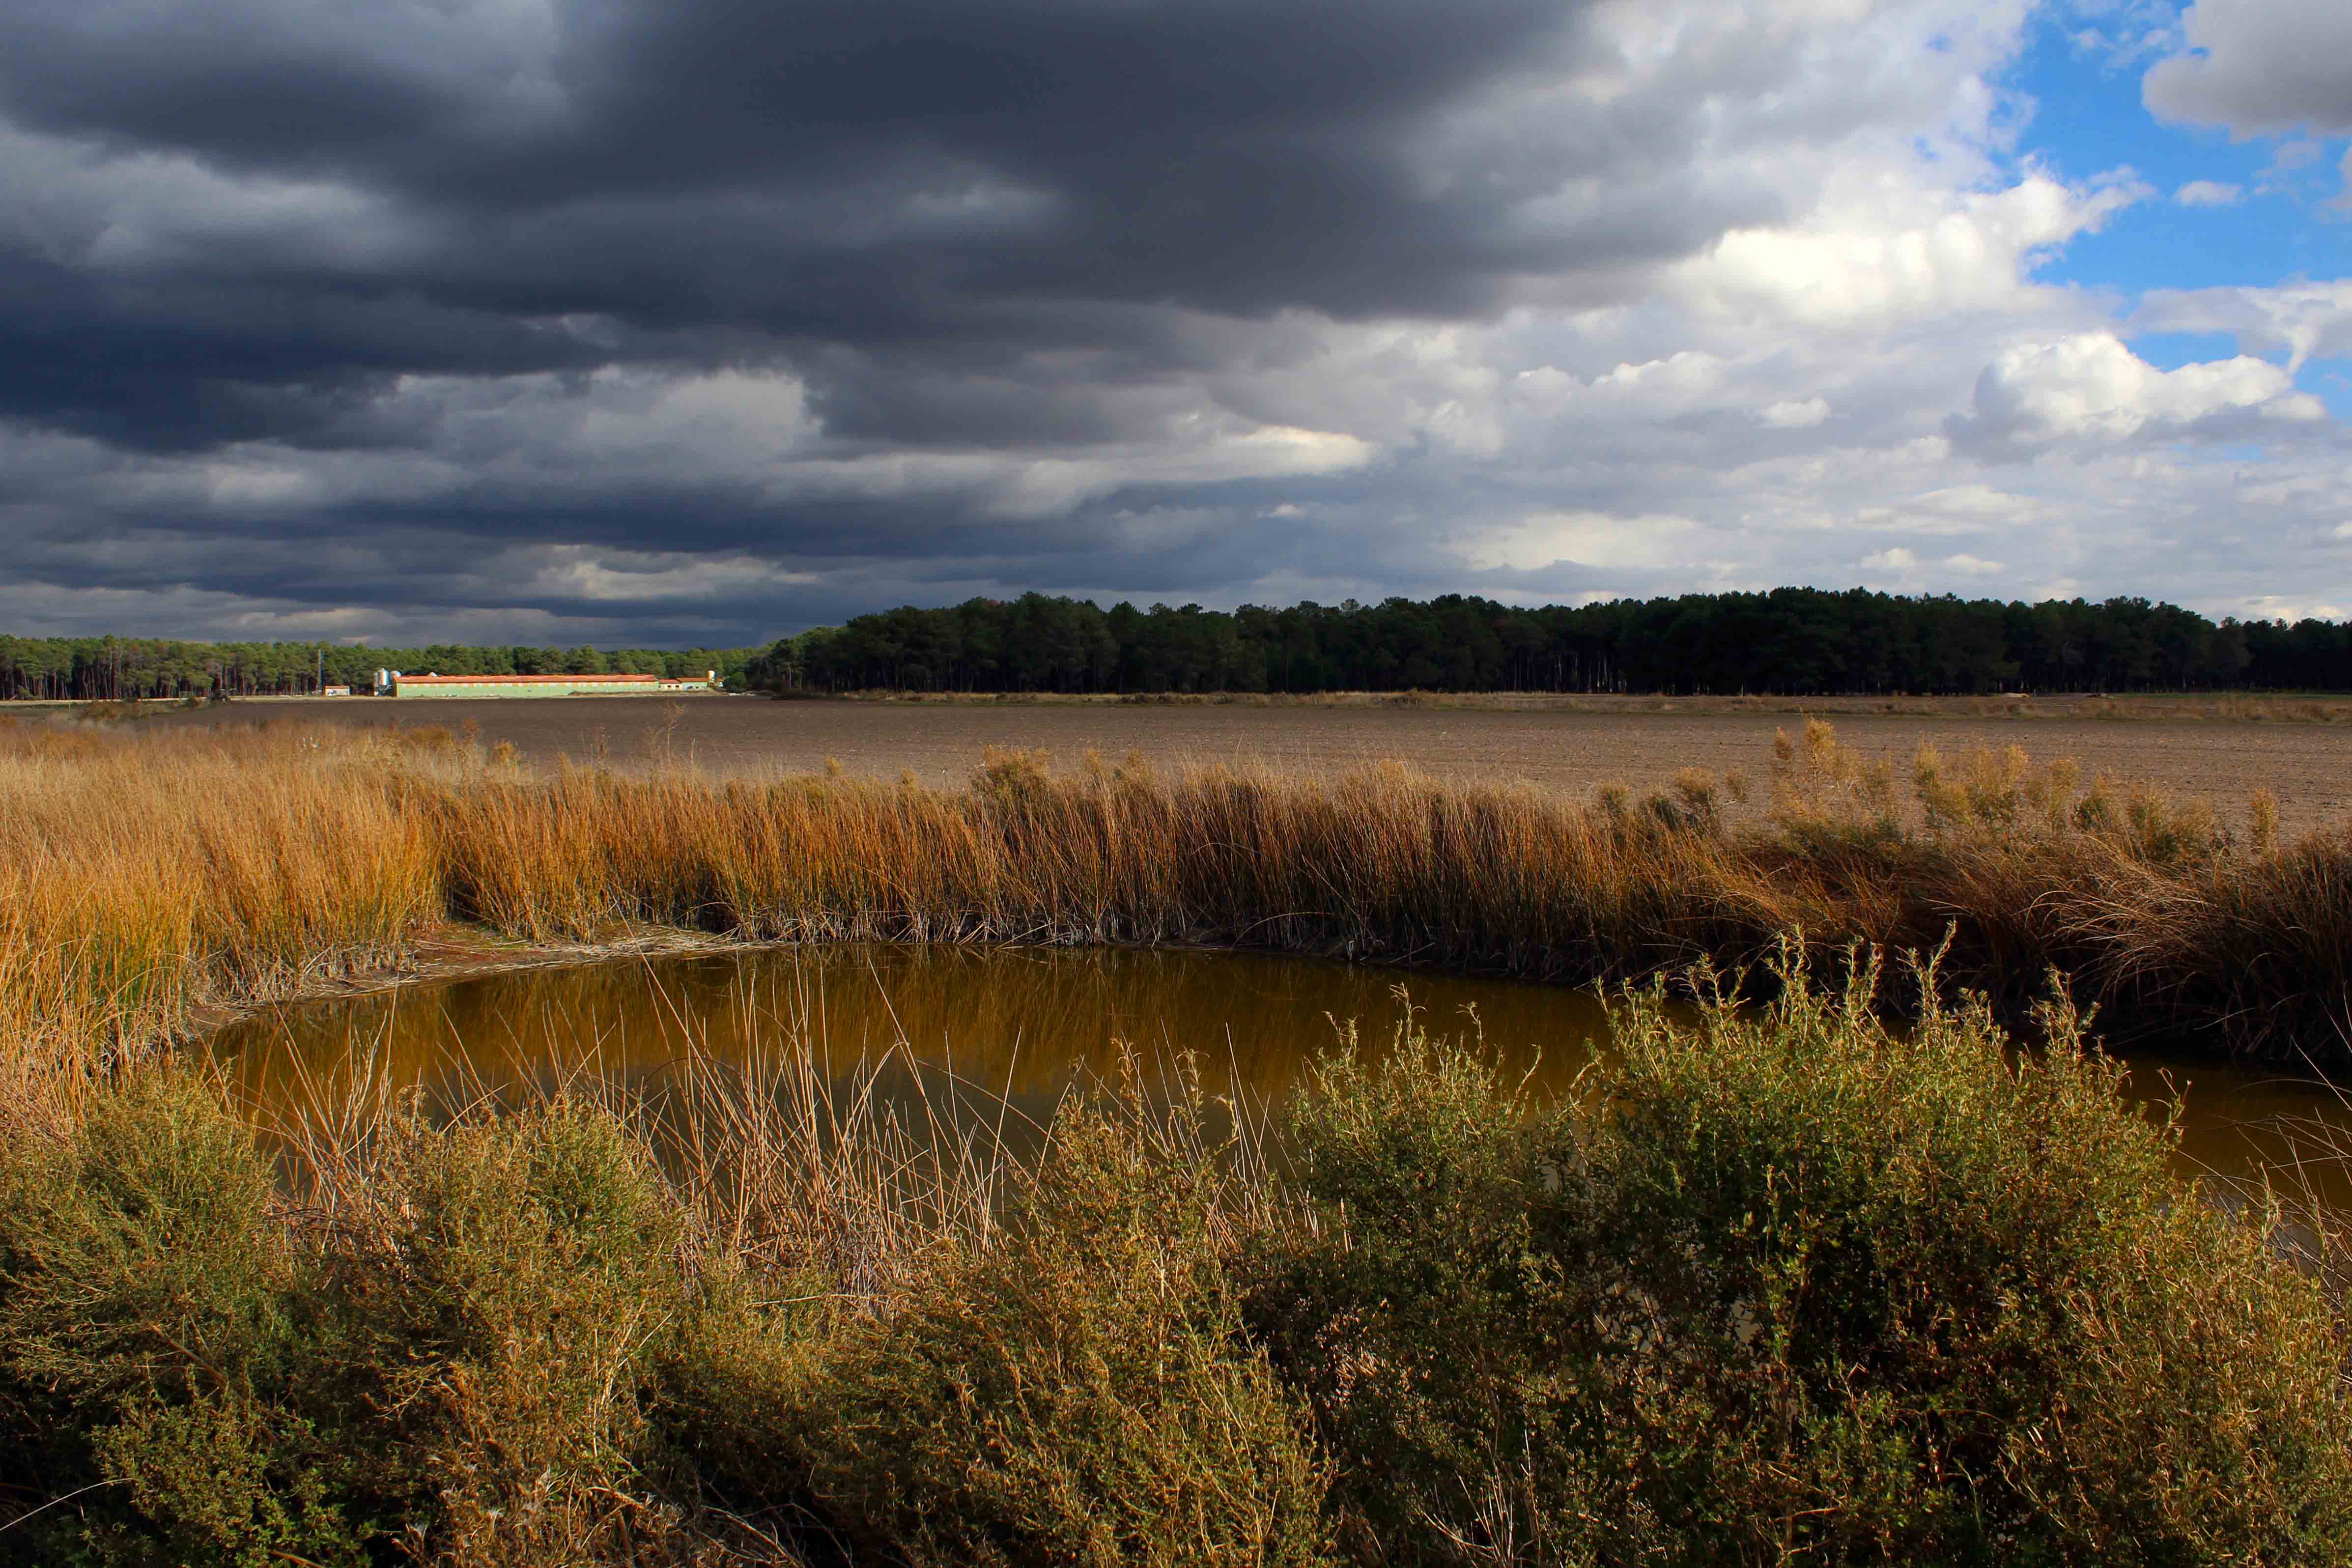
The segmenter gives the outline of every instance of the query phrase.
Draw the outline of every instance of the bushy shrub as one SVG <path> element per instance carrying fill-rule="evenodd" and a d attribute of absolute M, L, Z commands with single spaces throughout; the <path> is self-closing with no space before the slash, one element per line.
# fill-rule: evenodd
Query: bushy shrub
<path fill-rule="evenodd" d="M 2264 1215 L 2226 1208 L 2168 1175 L 2172 1133 L 2128 1109 L 2062 998 L 2026 1050 L 1921 972 L 1922 1018 L 1898 1033 L 1880 1021 L 1874 963 L 1854 954 L 1843 986 L 1821 990 L 1792 942 L 1757 1010 L 1699 973 L 1695 1009 L 1655 989 L 1622 997 L 1614 1041 L 1564 1103 L 1538 1104 L 1407 1025 L 1376 1070 L 1351 1040 L 1284 1116 L 1281 1184 L 1237 1173 L 1205 1145 L 1197 1095 L 1165 1101 L 1137 1084 L 1063 1114 L 1007 1205 L 927 1232 L 877 1286 L 786 1274 L 807 1258 L 726 1244 L 693 1182 L 664 1179 L 643 1117 L 562 1100 L 444 1128 L 387 1118 L 297 1208 L 257 1138 L 202 1078 L 129 1068 L 56 1131 L 0 1145 L 0 1558 L 123 1567 L 789 1561 L 795 1535 L 874 1561 L 1045 1568 L 1322 1563 L 2297 1564 L 2352 1561 L 2352 1435 L 2345 1333 L 2315 1284 L 2268 1250 Z M 808 1201 L 780 1163 L 765 1202 Z"/>
<path fill-rule="evenodd" d="M 1564 1186 L 1581 1182 L 1570 1123 L 1506 1091 L 1469 1056 L 1433 1045 L 1406 1022 L 1377 1070 L 1366 1065 L 1354 1036 L 1319 1067 L 1314 1089 L 1289 1107 L 1281 1141 L 1310 1208 L 1308 1226 L 1262 1240 L 1253 1262 L 1249 1312 L 1286 1374 L 1307 1396 L 1335 1460 L 1335 1502 L 1348 1546 L 1366 1560 L 1457 1538 L 1498 1539 L 1534 1521 L 1497 1518 L 1491 1485 L 1502 1464 L 1537 1446 L 1549 1399 L 1538 1389 L 1590 1271 L 1538 1237 L 1556 1235 Z"/>
<path fill-rule="evenodd" d="M 258 1564 L 288 1553 L 322 1563 L 355 1562 L 368 1527 L 341 1506 L 350 1455 L 299 1410 L 315 1273 L 273 1205 L 272 1173 L 249 1131 L 205 1084 L 177 1074 L 142 1074 L 93 1101 L 68 1138 L 0 1151 L 0 1470 L 37 1500 L 79 1496 L 77 1509 L 53 1508 L 25 1522 L 23 1540 L 0 1543 L 50 1561 L 79 1554 L 114 1563 Z"/>
<path fill-rule="evenodd" d="M 803 1421 L 816 1485 L 848 1533 L 914 1564 L 1291 1566 L 1322 1560 L 1321 1472 L 1299 1410 L 1242 1334 L 1222 1261 L 1213 1168 L 1199 1158 L 1159 1156 L 1133 1124 L 1079 1111 L 1056 1123 L 1055 1146 L 1019 1199 L 998 1244 L 949 1265 L 898 1311 L 846 1339 L 813 1390 Z"/>
<path fill-rule="evenodd" d="M 718 1259 L 706 1259 L 709 1274 L 690 1292 L 677 1331 L 652 1349 L 650 1369 L 656 1394 L 644 1413 L 651 1429 L 643 1465 L 668 1494 L 764 1516 L 823 1524 L 809 1487 L 806 1450 L 799 1428 L 822 1359 L 833 1312 L 824 1280 L 805 1275 L 756 1282 Z"/>
<path fill-rule="evenodd" d="M 2265 1257 L 2261 1231 L 2174 1187 L 2165 1164 L 2169 1135 L 2122 1104 L 2116 1068 L 2084 1049 L 2078 1020 L 2062 1001 L 2042 1011 L 2044 1045 L 2015 1051 L 1979 1006 L 1927 1005 L 1916 1027 L 1896 1034 L 1880 1024 L 1866 963 L 1842 995 L 1822 995 L 1784 965 L 1782 1001 L 1762 1016 L 1709 1004 L 1694 1027 L 1675 1023 L 1653 995 L 1624 1011 L 1589 1158 L 1598 1196 L 1592 1240 L 1627 1302 L 1603 1345 L 1657 1394 L 1628 1411 L 1646 1506 L 1704 1557 L 1807 1551 L 1843 1561 L 2295 1563 L 2341 1559 L 2352 1546 L 2352 1431 L 2337 1375 L 2342 1346 L 2315 1289 Z"/>
<path fill-rule="evenodd" d="M 1823 995 L 1790 963 L 1775 1005 L 1755 1013 L 1712 1002 L 1691 1021 L 1653 992 L 1625 1001 L 1614 1055 L 1595 1062 L 1586 1107 L 1531 1115 L 1489 1089 L 1460 1059 L 1412 1045 L 1384 1079 L 1339 1064 L 1288 1122 L 1311 1225 L 1266 1247 L 1251 1303 L 1279 1367 L 1307 1393 L 1331 1450 L 1349 1546 L 1365 1561 L 2301 1563 L 2352 1553 L 2352 1423 L 2339 1375 L 2345 1343 L 2314 1286 L 2268 1258 L 2259 1228 L 2175 1187 L 2165 1172 L 2168 1133 L 2131 1113 L 2063 1004 L 2046 1010 L 2047 1047 L 2015 1051 L 1979 1005 L 1938 1006 L 1901 1035 L 1878 1021 L 1869 964 L 1842 994 Z"/>
<path fill-rule="evenodd" d="M 647 1410 L 657 1395 L 656 1365 L 688 1309 L 679 1214 L 638 1145 L 604 1111 L 561 1102 L 438 1133 L 409 1129 L 380 1177 L 400 1202 L 340 1278 L 350 1343 L 341 1359 L 380 1383 L 365 1398 L 389 1415 L 383 1436 L 419 1493 L 409 1519 L 447 1563 L 656 1559 L 672 1520 L 638 1480 L 653 1434 Z"/>
<path fill-rule="evenodd" d="M 0 1552 L 129 1564 L 361 1563 L 395 1549 L 449 1564 L 677 1561 L 697 1547 L 678 1528 L 683 1509 L 645 1478 L 678 1470 L 651 1415 L 670 1369 L 687 1363 L 686 1331 L 709 1321 L 696 1282 L 681 1268 L 681 1215 L 636 1145 L 609 1115 L 563 1103 L 445 1131 L 390 1124 L 362 1208 L 300 1227 L 280 1208 L 271 1163 L 209 1085 L 159 1073 L 95 1096 L 68 1140 L 0 1155 L 0 1472 L 36 1500 L 73 1499 L 28 1520 Z"/>

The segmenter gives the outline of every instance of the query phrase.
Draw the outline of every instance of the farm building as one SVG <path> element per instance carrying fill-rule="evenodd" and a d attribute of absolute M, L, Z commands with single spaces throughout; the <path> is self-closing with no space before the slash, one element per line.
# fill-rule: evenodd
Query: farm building
<path fill-rule="evenodd" d="M 637 696 L 715 690 L 719 681 L 715 669 L 700 679 L 667 678 L 650 674 L 636 674 L 415 675 L 396 671 L 384 671 L 379 684 L 395 698 L 518 698 L 607 695 Z"/>

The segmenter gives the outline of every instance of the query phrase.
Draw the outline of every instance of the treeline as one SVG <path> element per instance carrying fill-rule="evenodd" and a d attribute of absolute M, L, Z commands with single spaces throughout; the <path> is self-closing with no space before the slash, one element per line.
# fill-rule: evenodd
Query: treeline
<path fill-rule="evenodd" d="M 2325 620 L 2215 622 L 2180 607 L 2137 598 L 2032 603 L 1790 589 L 1524 609 L 1471 596 L 1213 611 L 1192 605 L 1112 606 L 1037 594 L 932 609 L 901 607 L 752 647 L 684 650 L 451 645 L 398 648 L 303 642 L 210 643 L 121 637 L 0 638 L 0 699 L 104 700 L 300 694 L 339 683 L 365 690 L 379 668 L 451 674 L 618 672 L 690 677 L 716 668 L 728 687 L 773 689 L 1098 693 L 1383 690 L 1809 694 L 2244 689 L 2352 691 L 2352 626 Z"/>
<path fill-rule="evenodd" d="M 1384 690 L 1812 694 L 2237 689 L 2352 690 L 2352 627 L 2331 622 L 2213 621 L 2178 606 L 2133 598 L 2027 603 L 1787 588 L 1762 594 L 1735 593 L 1526 609 L 1463 595 L 1215 612 L 1192 605 L 1113 606 L 1034 594 L 936 609 L 899 608 L 772 644 L 751 668 L 753 684 L 772 689 L 1085 693 Z"/>
<path fill-rule="evenodd" d="M 378 668 L 446 674 L 643 673 L 686 679 L 717 668 L 728 686 L 740 689 L 760 648 L 673 650 L 445 645 L 401 648 L 314 643 L 207 643 L 119 637 L 27 638 L 0 636 L 0 699 L 119 700 L 315 693 L 323 684 L 370 689 Z"/>

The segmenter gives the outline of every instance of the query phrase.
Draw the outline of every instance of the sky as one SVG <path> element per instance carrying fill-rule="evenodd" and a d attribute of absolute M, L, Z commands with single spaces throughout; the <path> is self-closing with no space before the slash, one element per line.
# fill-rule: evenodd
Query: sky
<path fill-rule="evenodd" d="M 877 608 L 1032 591 L 1216 606 L 1467 592 L 1522 605 L 1801 584 L 2034 598 L 2137 594 L 2239 617 L 2352 615 L 2352 7 L 2338 0 L 0 0 L 0 631 L 359 641 L 740 646 Z"/>

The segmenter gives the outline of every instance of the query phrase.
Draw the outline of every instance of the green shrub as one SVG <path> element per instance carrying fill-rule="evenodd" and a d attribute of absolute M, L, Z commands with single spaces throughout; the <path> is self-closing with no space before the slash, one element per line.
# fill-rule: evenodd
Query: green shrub
<path fill-rule="evenodd" d="M 2120 1104 L 2115 1069 L 2085 1052 L 2068 1008 L 2046 1010 L 2047 1048 L 2016 1053 L 1979 1005 L 1937 1008 L 1902 1036 L 1878 1022 L 1868 965 L 1843 994 L 1822 995 L 1791 965 L 1769 1010 L 1708 1005 L 1694 1024 L 1654 993 L 1628 998 L 1618 1018 L 1618 1055 L 1595 1064 L 1588 1108 L 1534 1114 L 1478 1084 L 1461 1059 L 1415 1044 L 1384 1079 L 1340 1064 L 1287 1122 L 1311 1225 L 1264 1250 L 1251 1300 L 1278 1366 L 1307 1394 L 1333 1455 L 1348 1543 L 1365 1561 L 2304 1563 L 2352 1554 L 2352 1423 L 2339 1374 L 2346 1344 L 2313 1284 L 2267 1256 L 2260 1229 L 2176 1188 L 2165 1172 L 2169 1136 Z"/>
<path fill-rule="evenodd" d="M 679 1213 L 637 1145 L 603 1111 L 561 1102 L 440 1133 L 411 1130 L 387 1173 L 402 1200 L 383 1240 L 345 1270 L 341 1282 L 352 1343 L 343 1359 L 379 1384 L 366 1400 L 390 1415 L 383 1439 L 418 1491 L 408 1521 L 450 1563 L 657 1558 L 674 1519 L 639 1481 L 653 1437 L 649 1417 L 662 1351 L 688 1309 Z"/>
<path fill-rule="evenodd" d="M 2062 1002 L 2042 1011 L 2045 1047 L 2014 1053 L 1979 1005 L 1929 1007 L 1907 1034 L 1881 1026 L 1867 965 L 1843 995 L 1822 996 L 1791 970 L 1786 997 L 1764 1016 L 1710 1005 L 1696 1028 L 1676 1026 L 1654 998 L 1627 1009 L 1591 1161 L 1603 1199 L 1594 1240 L 1644 1303 L 1614 1334 L 1620 1352 L 1664 1322 L 1674 1352 L 1647 1357 L 1676 1394 L 1667 1420 L 1635 1419 L 1644 1445 L 1674 1455 L 1643 1480 L 1652 1507 L 1706 1551 L 1738 1554 L 1801 1545 L 1846 1561 L 2300 1562 L 2341 1559 L 2352 1547 L 2352 1433 L 2336 1373 L 2343 1346 L 2315 1288 L 2266 1257 L 2261 1231 L 2177 1190 L 2166 1173 L 2170 1136 L 2123 1106 L 2116 1068 L 2084 1050 L 2078 1020 Z"/>
<path fill-rule="evenodd" d="M 102 1560 L 161 1567 L 204 1563 L 254 1568 L 294 1559 L 324 1564 L 365 1562 L 362 1546 L 378 1531 L 352 1528 L 345 1520 L 351 1454 L 326 1441 L 300 1416 L 247 1395 L 200 1394 L 178 1405 L 151 1396 L 131 1399 L 118 1421 L 99 1432 L 96 1444 L 105 1474 L 120 1489 L 84 1535 L 85 1543 Z"/>
<path fill-rule="evenodd" d="M 650 1372 L 658 1394 L 646 1411 L 652 1428 L 646 1464 L 671 1491 L 732 1508 L 803 1518 L 814 1516 L 806 1455 L 797 1426 L 824 1350 L 832 1297 L 825 1280 L 806 1273 L 755 1282 L 724 1260 L 706 1260 L 707 1273 L 685 1305 L 678 1330 L 656 1348 Z"/>
<path fill-rule="evenodd" d="M 1654 990 L 1622 998 L 1613 1054 L 1596 1059 L 1570 1103 L 1540 1106 L 1407 1026 L 1379 1071 L 1343 1051 L 1285 1112 L 1286 1187 L 1236 1176 L 1202 1147 L 1198 1100 L 1161 1108 L 1138 1086 L 1063 1115 L 991 1235 L 950 1242 L 870 1312 L 816 1278 L 763 1279 L 703 1234 L 623 1118 L 564 1100 L 443 1130 L 389 1120 L 320 1212 L 291 1208 L 255 1137 L 201 1079 L 142 1070 L 91 1099 L 68 1134 L 0 1152 L 0 1520 L 64 1500 L 0 1531 L 0 1559 L 138 1567 L 778 1561 L 795 1520 L 875 1561 L 1036 1568 L 1324 1563 L 2294 1564 L 2352 1561 L 2352 1439 L 2345 1334 L 2315 1285 L 2267 1249 L 2264 1215 L 2231 1213 L 2168 1176 L 2172 1133 L 2129 1110 L 2063 1003 L 2044 1008 L 2040 1047 L 2017 1050 L 1978 1003 L 1937 1004 L 1901 1034 L 1880 1023 L 1871 963 L 1827 994 L 1790 957 L 1770 1008 L 1736 1008 L 1701 974 L 1696 1013 Z"/>
<path fill-rule="evenodd" d="M 1296 1406 L 1242 1335 L 1221 1257 L 1212 1167 L 1202 1159 L 1155 1154 L 1135 1127 L 1074 1111 L 1056 1124 L 1056 1145 L 1016 1205 L 997 1245 L 950 1264 L 897 1313 L 845 1338 L 813 1390 L 803 1426 L 817 1489 L 851 1535 L 913 1564 L 1102 1565 L 1307 1564 L 1322 1559 L 1321 1472 Z"/>
<path fill-rule="evenodd" d="M 118 1563 L 258 1564 L 289 1552 L 321 1563 L 354 1562 L 366 1530 L 346 1519 L 334 1496 L 345 1461 L 336 1444 L 288 1407 L 304 1370 L 309 1261 L 273 1207 L 272 1171 L 249 1133 L 207 1086 L 187 1077 L 145 1074 L 95 1100 L 67 1141 L 15 1148 L 0 1155 L 0 1469 L 37 1500 L 79 1496 L 78 1508 L 48 1510 L 27 1524 L 24 1549 L 39 1560 L 82 1552 Z"/>
<path fill-rule="evenodd" d="M 1375 1560 L 1412 1540 L 1491 1539 L 1511 1529 L 1492 1516 L 1496 1466 L 1535 1445 L 1547 1400 L 1535 1387 L 1585 1271 L 1538 1239 L 1576 1174 L 1571 1131 L 1504 1089 L 1469 1057 L 1434 1046 L 1403 1025 L 1379 1071 L 1364 1066 L 1354 1037 L 1319 1066 L 1314 1088 L 1289 1107 L 1281 1139 L 1316 1223 L 1257 1248 L 1248 1312 L 1314 1410 L 1336 1460 L 1335 1503 L 1347 1542 L 1357 1555 Z"/>
<path fill-rule="evenodd" d="M 711 1543 L 687 1527 L 698 1490 L 655 1418 L 688 1326 L 733 1321 L 683 1266 L 682 1214 L 625 1130 L 605 1113 L 563 1103 L 440 1131 L 394 1122 L 360 1208 L 299 1227 L 278 1208 L 270 1162 L 208 1087 L 158 1075 L 97 1096 L 68 1142 L 16 1150 L 0 1159 L 0 1468 L 28 1500 L 73 1499 L 34 1518 L 0 1547 L 50 1560 L 142 1564 L 359 1563 L 396 1546 L 447 1564 L 683 1561 Z"/>

